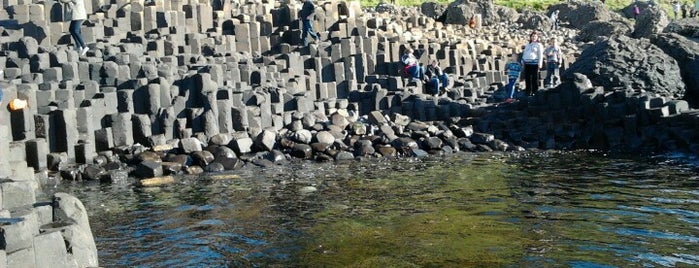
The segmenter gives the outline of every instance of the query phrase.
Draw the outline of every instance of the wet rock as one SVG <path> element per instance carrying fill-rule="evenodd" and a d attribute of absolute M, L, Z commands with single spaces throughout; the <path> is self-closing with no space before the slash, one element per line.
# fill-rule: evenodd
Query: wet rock
<path fill-rule="evenodd" d="M 477 145 L 480 144 L 488 144 L 494 140 L 495 139 L 494 135 L 486 133 L 475 133 L 470 137 L 470 141 Z"/>
<path fill-rule="evenodd" d="M 471 139 L 465 138 L 460 138 L 458 141 L 458 142 L 460 149 L 467 151 L 475 151 L 477 148 L 478 147 L 469 140 Z"/>
<path fill-rule="evenodd" d="M 442 149 L 443 144 L 442 140 L 436 137 L 430 137 L 426 139 L 425 139 L 423 143 L 423 148 L 430 150 Z"/>
<path fill-rule="evenodd" d="M 310 145 L 314 152 L 325 152 L 330 146 L 330 144 L 320 143 L 316 142 L 318 143 L 314 143 L 310 144 Z"/>
<path fill-rule="evenodd" d="M 207 172 L 213 173 L 222 172 L 225 170 L 224 165 L 221 163 L 215 162 L 206 166 L 204 170 Z"/>
<path fill-rule="evenodd" d="M 78 169 L 73 167 L 67 167 L 60 170 L 60 176 L 62 180 L 69 181 L 82 181 L 82 175 Z"/>
<path fill-rule="evenodd" d="M 163 175 L 163 171 L 162 164 L 159 162 L 152 161 L 149 160 L 143 161 L 137 166 L 135 173 L 136 177 L 143 178 L 158 177 Z"/>
<path fill-rule="evenodd" d="M 201 174 L 205 171 L 199 166 L 190 166 L 185 169 L 186 174 L 192 175 L 196 175 Z"/>
<path fill-rule="evenodd" d="M 326 144 L 330 145 L 334 143 L 335 139 L 334 135 L 327 131 L 321 131 L 316 134 L 316 140 L 320 143 Z"/>
<path fill-rule="evenodd" d="M 86 180 L 97 180 L 101 178 L 106 172 L 103 168 L 98 165 L 90 164 L 92 165 L 88 165 L 83 169 L 82 174 L 82 178 Z"/>
<path fill-rule="evenodd" d="M 391 145 L 395 148 L 401 150 L 406 150 L 410 149 L 417 148 L 419 147 L 416 141 L 410 138 L 405 137 L 401 137 L 391 142 Z"/>
<path fill-rule="evenodd" d="M 355 157 L 354 156 L 352 153 L 344 151 L 341 151 L 334 155 L 334 157 L 335 161 L 339 161 L 354 160 Z"/>
<path fill-rule="evenodd" d="M 240 138 L 232 139 L 229 146 L 239 155 L 248 153 L 252 152 L 252 147 L 254 143 L 252 139 L 248 137 L 244 137 Z"/>
<path fill-rule="evenodd" d="M 313 151 L 309 144 L 297 144 L 295 145 L 294 145 L 291 151 L 291 156 L 298 158 L 306 159 L 310 159 L 312 157 L 312 153 Z"/>
<path fill-rule="evenodd" d="M 268 130 L 264 130 L 256 137 L 255 142 L 256 145 L 264 150 L 269 151 L 270 151 L 275 148 L 276 140 L 276 133 L 272 131 Z"/>
<path fill-rule="evenodd" d="M 177 163 L 183 166 L 189 166 L 193 165 L 194 161 L 192 157 L 188 155 L 183 154 L 180 154 L 176 155 L 168 155 L 165 157 L 165 161 Z"/>
<path fill-rule="evenodd" d="M 278 150 L 273 150 L 269 152 L 267 152 L 264 156 L 264 158 L 274 163 L 280 163 L 287 160 L 287 158 L 285 154 Z"/>
<path fill-rule="evenodd" d="M 477 144 L 476 151 L 485 152 L 493 152 L 493 149 L 488 146 L 489 145 L 483 144 Z"/>
<path fill-rule="evenodd" d="M 494 150 L 501 151 L 507 151 L 509 147 L 509 144 L 503 141 L 498 139 L 494 139 L 488 144 L 490 148 L 493 148 Z"/>
<path fill-rule="evenodd" d="M 308 130 L 302 129 L 300 130 L 295 132 L 292 136 L 292 140 L 296 142 L 301 143 L 307 144 L 311 143 L 313 136 L 311 132 Z"/>
<path fill-rule="evenodd" d="M 197 151 L 199 152 L 194 152 L 192 155 L 193 158 L 195 163 L 203 167 L 207 166 L 215 160 L 215 157 L 211 152 L 207 151 Z"/>
<path fill-rule="evenodd" d="M 241 160 L 237 158 L 217 158 L 212 164 L 214 163 L 219 164 L 226 170 L 233 170 L 241 168 L 244 166 L 244 162 Z"/>
<path fill-rule="evenodd" d="M 592 84 L 603 86 L 606 92 L 618 87 L 627 88 L 638 90 L 642 89 L 646 91 L 656 93 L 662 96 L 673 98 L 680 98 L 684 95 L 685 87 L 676 61 L 646 39 L 634 39 L 623 36 L 617 36 L 597 43 L 584 50 L 578 59 L 562 74 L 566 81 L 575 79 L 574 74 L 579 73 L 586 75 L 592 82 Z M 638 55 L 645 55 L 639 58 Z"/>
<path fill-rule="evenodd" d="M 656 34 L 661 33 L 669 23 L 669 20 L 666 13 L 661 7 L 657 6 L 650 6 L 643 11 L 642 11 L 636 20 L 634 28 L 633 37 L 638 38 L 649 38 Z"/>
<path fill-rule="evenodd" d="M 256 166 L 267 168 L 275 166 L 275 164 L 269 160 L 265 159 L 253 159 L 251 163 Z"/>
<path fill-rule="evenodd" d="M 626 36 L 630 36 L 634 30 L 633 25 L 629 22 L 625 20 L 612 20 L 608 21 L 593 21 L 584 26 L 582 30 L 578 34 L 576 38 L 580 41 L 585 42 L 595 41 L 600 37 L 606 37 L 622 35 Z"/>
<path fill-rule="evenodd" d="M 188 154 L 202 150 L 202 142 L 196 138 L 184 138 L 186 139 L 181 139 L 179 143 L 179 147 L 182 152 L 183 153 Z"/>
<path fill-rule="evenodd" d="M 157 177 L 142 179 L 138 181 L 138 185 L 145 187 L 157 187 L 175 183 L 175 178 L 171 176 L 161 176 Z"/>
<path fill-rule="evenodd" d="M 376 146 L 376 151 L 384 157 L 394 157 L 398 154 L 397 153 L 396 149 L 390 146 Z"/>
<path fill-rule="evenodd" d="M 100 181 L 104 183 L 111 183 L 117 185 L 123 185 L 127 184 L 128 180 L 128 170 L 116 169 L 114 170 L 109 170 L 104 176 L 100 177 Z"/>
<path fill-rule="evenodd" d="M 160 162 L 162 160 L 161 159 L 160 155 L 154 152 L 150 151 L 145 151 L 139 154 L 138 154 L 137 158 L 139 162 L 146 161 Z"/>
<path fill-rule="evenodd" d="M 421 149 L 417 148 L 413 148 L 409 150 L 409 156 L 414 157 L 420 158 L 428 156 L 429 154 L 425 151 Z"/>
<path fill-rule="evenodd" d="M 374 154 L 375 150 L 371 141 L 367 140 L 358 140 L 354 145 L 355 150 L 355 154 L 358 156 L 369 156 Z"/>
<path fill-rule="evenodd" d="M 47 155 L 47 167 L 48 169 L 53 171 L 57 171 L 64 165 L 68 164 L 68 155 L 64 153 L 51 153 Z"/>
<path fill-rule="evenodd" d="M 231 149 L 225 146 L 217 146 L 213 151 L 214 158 L 218 159 L 221 158 L 236 158 L 237 156 L 235 152 Z"/>
<path fill-rule="evenodd" d="M 229 144 L 231 140 L 231 136 L 229 134 L 225 133 L 221 133 L 214 135 L 209 139 L 209 143 L 212 144 L 222 146 L 227 145 Z"/>
<path fill-rule="evenodd" d="M 182 172 L 183 165 L 179 163 L 171 162 L 162 162 L 163 175 L 169 175 L 178 174 L 181 170 Z"/>

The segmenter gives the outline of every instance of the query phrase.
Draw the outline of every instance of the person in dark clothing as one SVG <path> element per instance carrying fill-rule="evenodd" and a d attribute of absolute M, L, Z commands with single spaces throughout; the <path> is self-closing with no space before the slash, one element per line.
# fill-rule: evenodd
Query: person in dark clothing
<path fill-rule="evenodd" d="M 440 93 L 440 91 L 448 91 L 448 87 L 449 83 L 448 77 L 439 66 L 436 60 L 433 60 L 430 65 L 427 66 L 425 73 L 425 79 L 430 90 L 433 95 Z"/>
<path fill-rule="evenodd" d="M 303 41 L 303 45 L 307 47 L 308 43 L 307 38 L 309 34 L 316 40 L 320 40 L 320 35 L 315 31 L 313 27 L 313 23 L 315 16 L 315 6 L 312 0 L 305 0 L 299 15 L 302 23 L 302 35 L 301 37 Z"/>

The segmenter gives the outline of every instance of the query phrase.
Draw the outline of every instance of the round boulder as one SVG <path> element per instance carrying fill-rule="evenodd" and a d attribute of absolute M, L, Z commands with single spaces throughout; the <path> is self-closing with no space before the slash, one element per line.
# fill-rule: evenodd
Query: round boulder
<path fill-rule="evenodd" d="M 479 14 L 482 16 L 483 25 L 490 25 L 501 21 L 493 2 L 490 1 L 457 0 L 448 5 L 445 12 L 445 23 L 450 24 L 468 25 L 469 21 L 474 15 Z"/>
<path fill-rule="evenodd" d="M 593 21 L 607 21 L 613 19 L 614 15 L 604 6 L 604 4 L 598 1 L 586 1 L 575 0 L 571 1 L 566 1 L 549 7 L 546 14 L 550 14 L 557 9 L 559 12 L 558 18 L 562 21 L 567 22 L 574 28 L 581 29 L 589 23 Z"/>
<path fill-rule="evenodd" d="M 650 6 L 641 13 L 636 20 L 634 28 L 633 37 L 638 38 L 649 38 L 656 34 L 661 33 L 669 23 L 669 20 L 667 15 L 663 9 L 657 6 Z"/>
<path fill-rule="evenodd" d="M 549 18 L 544 14 L 537 12 L 529 10 L 525 10 L 525 11 L 521 13 L 517 22 L 522 24 L 522 27 L 526 29 L 530 29 L 543 31 L 547 31 L 552 28 L 552 24 Z"/>
<path fill-rule="evenodd" d="M 633 25 L 626 21 L 622 20 L 612 20 L 610 21 L 593 21 L 587 24 L 579 33 L 577 37 L 579 41 L 587 42 L 594 41 L 599 37 L 604 37 L 617 36 L 621 35 L 628 36 L 633 32 Z"/>
<path fill-rule="evenodd" d="M 446 9 L 446 6 L 435 2 L 429 1 L 431 2 L 425 2 L 421 4 L 420 9 L 421 13 L 424 15 L 436 20 L 442 16 Z"/>
<path fill-rule="evenodd" d="M 685 91 L 685 85 L 680 74 L 680 69 L 676 61 L 646 39 L 635 39 L 624 36 L 617 36 L 599 42 L 585 49 L 577 60 L 566 71 L 563 76 L 569 81 L 573 81 L 576 73 L 584 74 L 597 86 L 602 86 L 607 90 L 611 90 L 617 87 L 628 87 L 638 90 L 643 90 L 656 93 L 670 98 L 681 98 Z"/>

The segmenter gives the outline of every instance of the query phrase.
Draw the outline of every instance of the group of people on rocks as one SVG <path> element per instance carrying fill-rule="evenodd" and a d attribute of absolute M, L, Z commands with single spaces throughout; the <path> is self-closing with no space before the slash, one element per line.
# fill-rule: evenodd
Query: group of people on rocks
<path fill-rule="evenodd" d="M 674 15 L 674 19 L 679 19 L 680 17 L 683 18 L 696 17 L 698 12 L 696 8 L 691 8 L 689 3 L 685 2 L 684 4 L 677 0 L 672 2 L 672 7 Z"/>
<path fill-rule="evenodd" d="M 524 79 L 525 85 L 525 94 L 530 97 L 538 91 L 540 79 L 539 74 L 542 68 L 546 67 L 546 76 L 544 79 L 544 88 L 553 87 L 560 83 L 560 79 L 559 72 L 562 61 L 562 53 L 555 37 L 550 38 L 546 47 L 540 42 L 540 34 L 534 30 L 529 37 L 529 43 L 525 45 L 521 56 L 517 53 L 512 53 L 508 62 L 505 66 L 505 71 L 508 77 L 508 84 L 505 86 L 506 96 L 505 102 L 513 102 L 516 98 L 515 94 L 518 82 Z M 402 67 L 401 74 L 415 82 L 420 81 L 424 81 L 428 89 L 428 93 L 435 95 L 449 91 L 449 80 L 448 76 L 439 66 L 437 60 L 431 60 L 429 65 L 425 67 L 421 66 L 418 59 L 415 55 L 415 51 L 408 46 L 401 57 Z"/>
<path fill-rule="evenodd" d="M 544 88 L 553 87 L 560 83 L 560 79 L 559 72 L 562 61 L 562 53 L 555 37 L 549 38 L 547 47 L 540 43 L 540 36 L 538 32 L 534 31 L 529 36 L 529 43 L 525 45 L 521 58 L 517 53 L 512 53 L 509 62 L 506 64 L 505 69 L 508 76 L 508 83 L 505 88 L 507 93 L 506 102 L 513 102 L 515 99 L 516 86 L 520 80 L 525 80 L 525 92 L 527 96 L 532 96 L 539 90 L 539 74 L 545 63 L 546 71 L 546 76 L 544 80 Z"/>

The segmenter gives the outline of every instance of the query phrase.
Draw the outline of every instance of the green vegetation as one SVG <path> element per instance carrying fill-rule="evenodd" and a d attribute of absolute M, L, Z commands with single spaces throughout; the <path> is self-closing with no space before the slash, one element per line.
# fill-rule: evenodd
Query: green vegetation
<path fill-rule="evenodd" d="M 553 4 L 560 3 L 560 0 L 495 0 L 495 4 L 511 7 L 516 9 L 531 8 L 539 10 L 543 10 Z M 619 10 L 625 7 L 630 2 L 627 0 L 608 0 L 604 3 L 612 10 Z M 412 0 L 396 0 L 395 3 L 404 6 L 417 6 L 428 1 Z M 360 0 L 362 6 L 367 7 L 373 7 L 383 0 Z M 434 2 L 445 4 L 453 3 L 453 0 L 435 0 Z M 667 4 L 662 1 L 664 8 Z"/>

